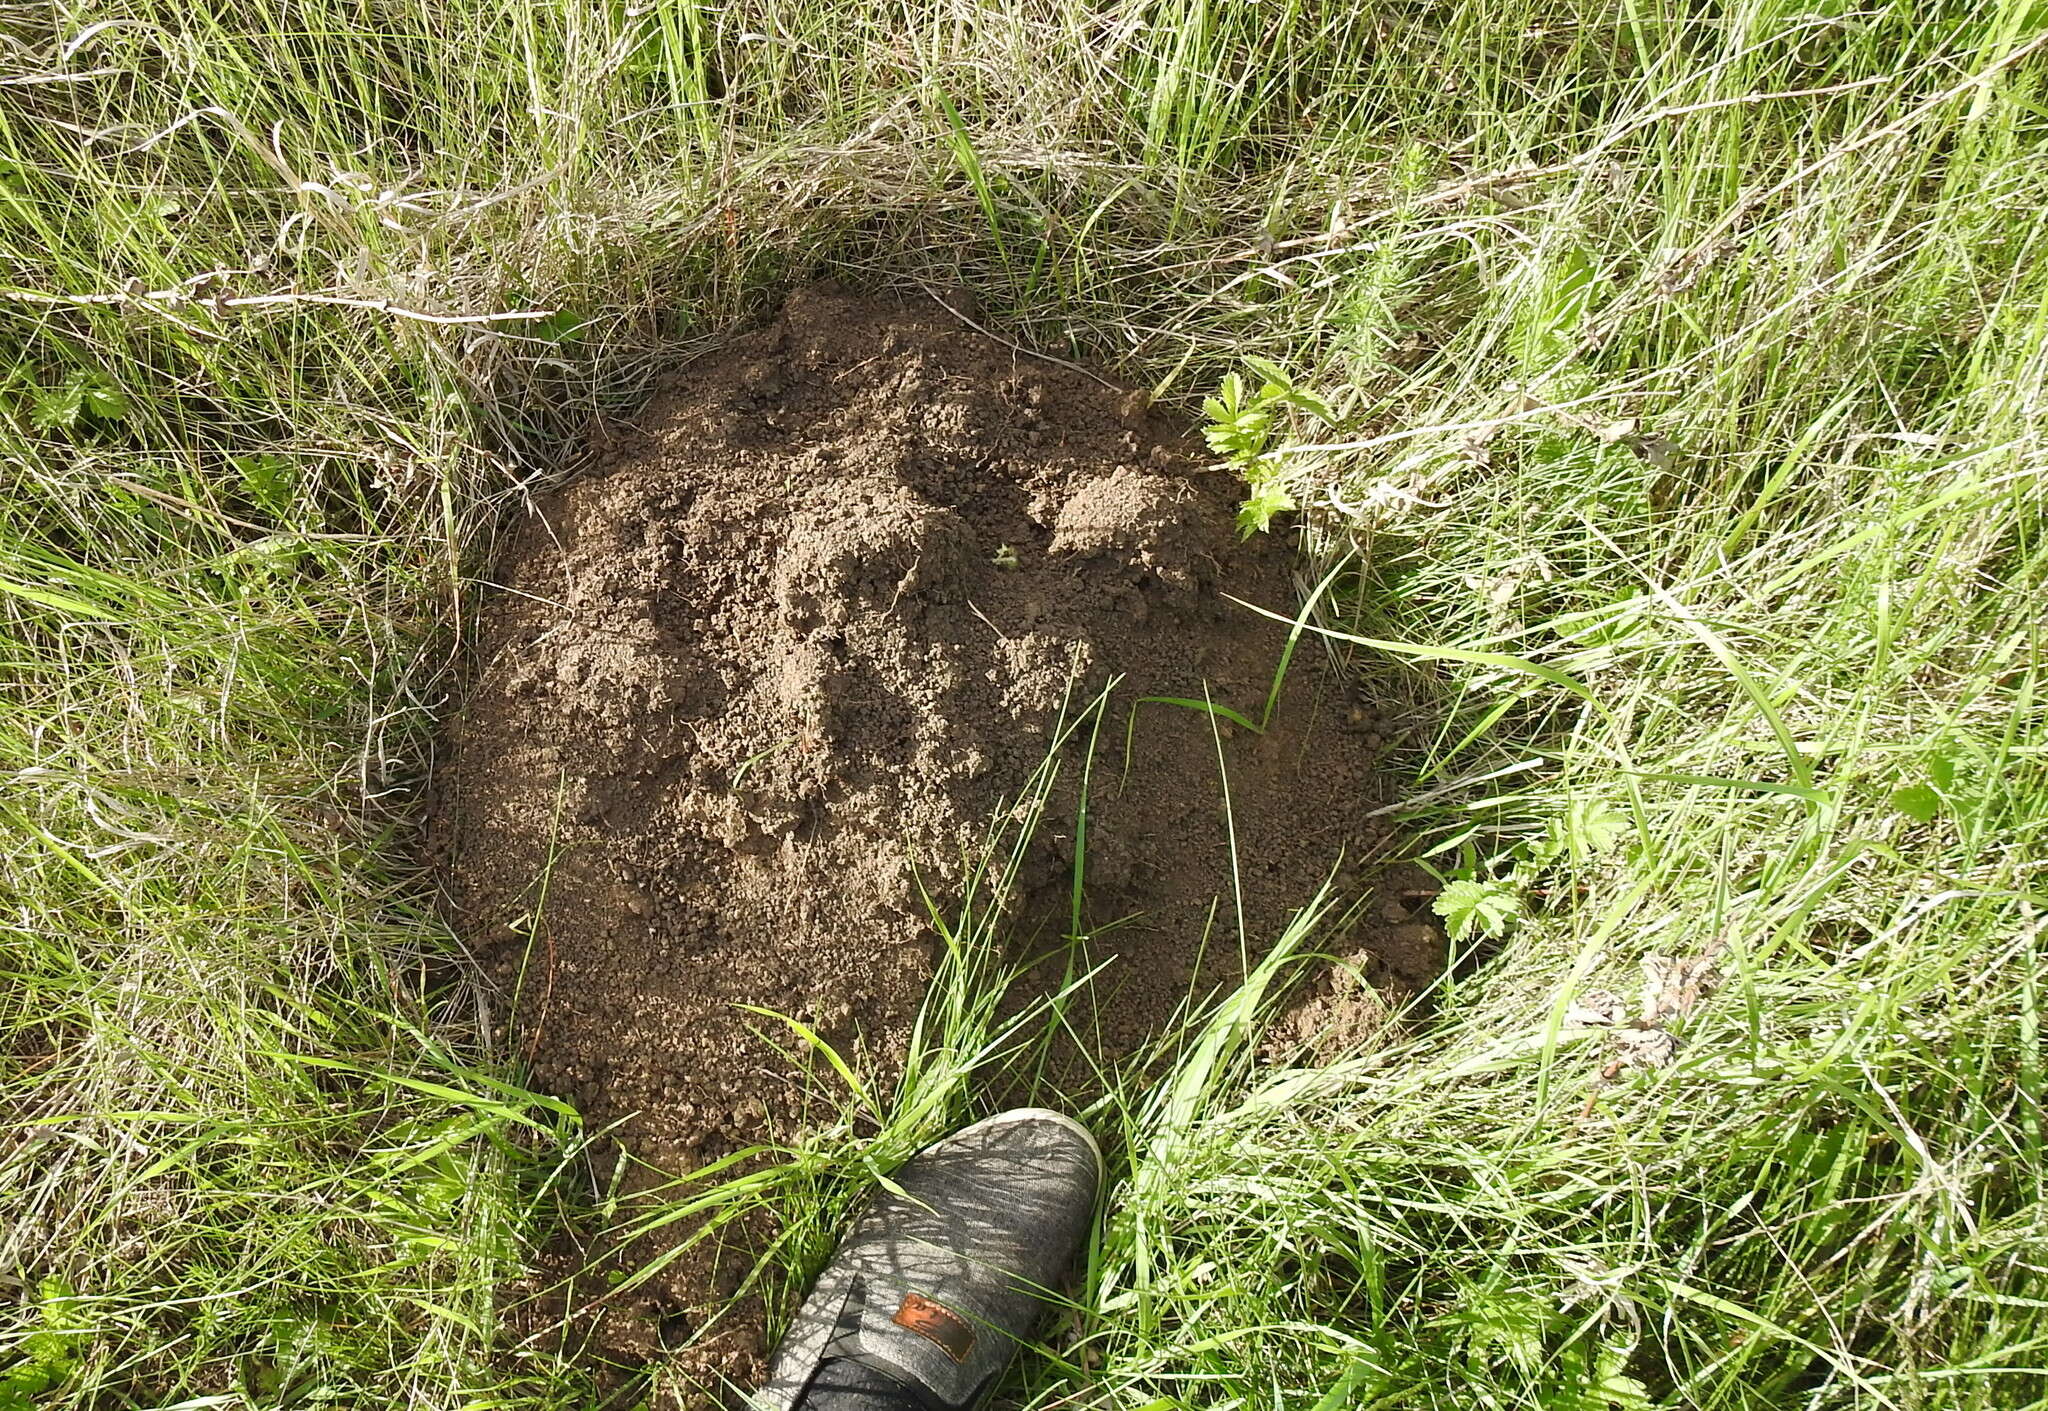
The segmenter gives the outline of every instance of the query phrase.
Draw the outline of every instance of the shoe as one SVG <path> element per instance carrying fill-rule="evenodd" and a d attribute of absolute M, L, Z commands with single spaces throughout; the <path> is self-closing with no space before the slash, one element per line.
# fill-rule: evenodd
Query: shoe
<path fill-rule="evenodd" d="M 821 1274 L 773 1356 L 767 1384 L 751 1400 L 758 1411 L 794 1411 L 824 1364 L 845 1358 L 899 1382 L 932 1411 L 968 1411 L 995 1385 L 1021 1343 L 1031 1337 L 1088 1239 L 1103 1178 L 1101 1151 L 1088 1131 L 1069 1117 L 1043 1109 L 1019 1109 L 988 1118 L 934 1143 L 894 1172 L 890 1188 L 881 1189 Z"/>

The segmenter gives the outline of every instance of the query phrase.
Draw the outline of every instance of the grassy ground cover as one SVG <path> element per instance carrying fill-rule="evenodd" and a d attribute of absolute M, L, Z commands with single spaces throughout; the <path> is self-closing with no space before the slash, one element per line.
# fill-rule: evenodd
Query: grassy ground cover
<path fill-rule="evenodd" d="M 1407 847 L 1439 869 L 1468 953 L 1411 1039 L 1313 1071 L 1254 1064 L 1260 985 L 1190 1029 L 1167 1081 L 1118 1093 L 1118 1189 L 1079 1319 L 1021 1386 L 1039 1402 L 1127 1407 L 2038 1407 L 2048 1405 L 2048 1223 L 2042 1209 L 2043 493 L 2048 333 L 2048 12 L 2038 4 L 1314 3 L 565 3 L 0 4 L 0 1114 L 0 1406 L 587 1405 L 582 1373 L 536 1347 L 491 1357 L 501 1287 L 552 1209 L 602 1198 L 577 1186 L 575 1115 L 520 1088 L 415 874 L 407 846 L 475 570 L 496 518 L 660 367 L 819 272 L 896 288 L 971 286 L 990 325 L 1045 351 L 1098 358 L 1189 410 L 1239 371 L 1217 437 L 1276 533 L 1306 522 L 1317 639 L 1419 722 L 1401 746 Z M 800 1269 L 863 1171 L 947 1120 L 987 1016 L 956 984 L 879 1139 L 834 1134 L 744 1191 L 798 1217 L 784 1261 Z"/>

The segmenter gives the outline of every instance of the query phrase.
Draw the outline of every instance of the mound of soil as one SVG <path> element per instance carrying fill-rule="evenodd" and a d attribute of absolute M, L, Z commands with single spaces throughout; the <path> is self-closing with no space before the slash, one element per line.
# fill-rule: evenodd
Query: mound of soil
<path fill-rule="evenodd" d="M 797 1048 L 745 1005 L 793 1016 L 888 1079 L 933 971 L 934 938 L 922 894 L 949 905 L 991 826 L 1045 756 L 1062 711 L 1120 676 L 1101 737 L 1087 822 L 1082 961 L 1111 964 L 1073 1024 L 1097 1059 L 1117 1059 L 1157 1032 L 1190 993 L 1235 980 L 1361 839 L 1371 805 L 1375 714 L 1321 674 L 1321 652 L 1303 645 L 1267 732 L 1224 727 L 1220 750 L 1206 714 L 1142 698 L 1209 699 L 1258 718 L 1287 634 L 1218 592 L 1287 611 L 1296 599 L 1285 546 L 1235 538 L 1230 477 L 1204 471 L 1198 448 L 1142 405 L 1077 371 L 1024 358 L 934 306 L 913 309 L 818 289 L 794 295 L 777 323 L 697 363 L 670 383 L 600 468 L 544 501 L 508 545 L 481 620 L 477 671 L 438 780 L 434 827 L 455 918 L 479 956 L 516 994 L 515 1037 L 540 1084 L 568 1098 L 649 1168 L 682 1174 L 754 1142 L 797 1140 L 814 1114 L 817 1082 L 764 1036 Z M 696 1336 L 696 1318 L 729 1293 L 748 1260 L 732 1252 L 680 1260 L 627 1297 L 598 1299 L 597 1344 L 616 1358 L 676 1355 L 687 1374 L 749 1382 L 761 1355 L 758 1309 Z M 1068 936 L 1072 788 L 1037 834 L 1008 929 L 1018 954 L 1041 954 Z M 1374 982 L 1405 989 L 1428 981 L 1442 960 L 1430 934 L 1411 925 L 1351 939 Z"/>

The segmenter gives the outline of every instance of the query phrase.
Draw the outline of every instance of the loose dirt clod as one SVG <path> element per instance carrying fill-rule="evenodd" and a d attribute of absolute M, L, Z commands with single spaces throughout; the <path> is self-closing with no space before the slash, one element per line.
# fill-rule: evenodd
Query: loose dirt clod
<path fill-rule="evenodd" d="M 947 313 L 811 290 L 792 297 L 779 322 L 696 364 L 669 384 L 608 463 L 541 503 L 504 554 L 482 618 L 477 671 L 438 780 L 435 828 L 454 914 L 478 954 L 517 995 L 515 1029 L 536 1076 L 652 1168 L 683 1173 L 755 1141 L 796 1139 L 812 1115 L 804 1075 L 762 1037 L 747 1004 L 795 1016 L 887 1077 L 932 973 L 932 933 L 919 889 L 947 905 L 990 822 L 1045 755 L 1063 706 L 1118 676 L 1086 822 L 1085 961 L 1111 961 L 1075 1031 L 1097 1035 L 1094 1057 L 1116 1059 L 1154 1034 L 1189 993 L 1230 981 L 1269 944 L 1359 836 L 1374 800 L 1371 748 L 1312 642 L 1300 649 L 1267 733 L 1223 727 L 1229 817 L 1211 716 L 1144 697 L 1210 698 L 1256 720 L 1285 644 L 1286 629 L 1222 600 L 1217 589 L 1282 610 L 1295 601 L 1285 547 L 1233 536 L 1230 483 L 1134 400 L 961 328 Z M 704 1254 L 603 1305 L 597 1344 L 620 1358 L 653 1356 L 729 1293 L 745 1261 Z M 1020 954 L 1056 946 L 1069 929 L 1072 807 L 1041 828 L 1011 929 Z M 750 1310 L 683 1352 L 684 1371 L 748 1382 L 759 1366 L 761 1318 Z M 1368 958 L 1375 982 L 1413 988 L 1441 963 L 1433 937 L 1402 934 Z"/>

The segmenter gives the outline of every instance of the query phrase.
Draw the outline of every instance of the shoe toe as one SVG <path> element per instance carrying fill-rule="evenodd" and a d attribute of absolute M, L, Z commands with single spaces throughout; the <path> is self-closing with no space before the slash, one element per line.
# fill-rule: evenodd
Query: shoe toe
<path fill-rule="evenodd" d="M 1086 1244 L 1102 1179 L 1102 1159 L 1093 1138 L 1074 1120 L 1043 1109 L 1020 1109 L 983 1120 L 926 1148 L 896 1171 L 843 1244 L 797 1320 L 760 1405 L 785 1408 L 823 1357 L 849 1357 L 915 1385 L 938 1407 L 965 1407 L 990 1383 L 1055 1302 L 1059 1285 Z"/>

